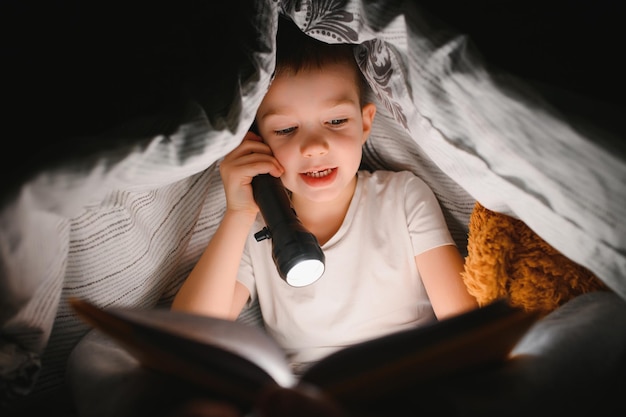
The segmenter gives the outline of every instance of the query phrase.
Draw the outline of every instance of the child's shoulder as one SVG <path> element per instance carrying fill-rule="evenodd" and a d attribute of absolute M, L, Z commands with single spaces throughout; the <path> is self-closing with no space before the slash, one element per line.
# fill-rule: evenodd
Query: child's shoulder
<path fill-rule="evenodd" d="M 419 196 L 432 191 L 424 181 L 412 172 L 407 170 L 394 171 L 388 170 L 376 170 L 372 171 L 358 171 L 360 187 L 370 190 L 369 193 L 388 196 L 390 192 L 401 195 L 413 194 Z"/>
<path fill-rule="evenodd" d="M 373 171 L 359 171 L 360 190 L 367 190 L 365 193 L 371 198 L 381 201 L 392 201 L 396 203 L 403 201 L 408 202 L 409 206 L 413 206 L 421 201 L 435 201 L 436 199 L 433 191 L 425 181 L 411 171 L 405 170 L 394 171 L 388 170 L 377 170 Z"/>
<path fill-rule="evenodd" d="M 381 170 L 367 171 L 359 171 L 359 177 L 370 182 L 378 183 L 382 184 L 389 183 L 403 183 L 416 180 L 421 182 L 420 178 L 410 171 L 406 170 L 395 171 L 387 170 Z"/>

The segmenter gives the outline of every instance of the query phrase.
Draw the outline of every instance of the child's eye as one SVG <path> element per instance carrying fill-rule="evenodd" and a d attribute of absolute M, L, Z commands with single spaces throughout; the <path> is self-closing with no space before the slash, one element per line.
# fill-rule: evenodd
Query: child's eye
<path fill-rule="evenodd" d="M 273 132 L 277 135 L 287 135 L 294 132 L 296 129 L 296 127 L 289 127 L 284 129 L 276 130 Z"/>
<path fill-rule="evenodd" d="M 339 126 L 347 122 L 348 119 L 344 119 L 346 118 L 342 119 L 333 119 L 329 121 L 329 124 L 333 126 Z"/>

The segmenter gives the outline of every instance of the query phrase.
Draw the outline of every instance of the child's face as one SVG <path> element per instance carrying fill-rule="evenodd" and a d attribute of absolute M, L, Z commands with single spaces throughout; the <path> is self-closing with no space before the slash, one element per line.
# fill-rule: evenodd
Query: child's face
<path fill-rule="evenodd" d="M 315 201 L 330 201 L 340 196 L 346 188 L 355 184 L 355 174 L 360 166 L 363 144 L 369 135 L 376 108 L 370 103 L 361 108 L 355 71 L 350 65 L 338 63 L 327 65 L 323 69 L 310 69 L 301 71 L 296 74 L 282 74 L 275 78 L 257 113 L 257 124 L 261 135 L 285 170 L 281 178 L 286 188 L 296 195 Z"/>

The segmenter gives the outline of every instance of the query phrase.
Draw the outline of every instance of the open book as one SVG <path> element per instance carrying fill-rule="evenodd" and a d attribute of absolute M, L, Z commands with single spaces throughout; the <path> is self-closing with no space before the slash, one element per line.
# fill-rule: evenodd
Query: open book
<path fill-rule="evenodd" d="M 261 393 L 272 385 L 290 389 L 314 387 L 335 403 L 346 406 L 383 397 L 392 391 L 431 382 L 436 379 L 466 372 L 472 372 L 505 363 L 513 347 L 535 321 L 537 316 L 509 306 L 503 299 L 476 310 L 417 328 L 400 331 L 342 349 L 320 360 L 298 377 L 293 374 L 282 350 L 262 329 L 237 322 L 161 309 L 100 308 L 84 300 L 71 299 L 70 303 L 78 315 L 94 327 L 107 334 L 128 350 L 145 367 L 166 373 L 196 385 L 214 396 L 231 401 L 245 409 L 253 407 Z"/>

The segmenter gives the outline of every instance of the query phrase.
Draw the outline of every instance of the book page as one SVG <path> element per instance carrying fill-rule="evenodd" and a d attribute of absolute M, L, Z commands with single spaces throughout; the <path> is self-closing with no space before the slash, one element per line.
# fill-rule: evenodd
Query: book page
<path fill-rule="evenodd" d="M 243 402 L 251 402 L 262 388 L 274 384 L 287 388 L 295 385 L 296 379 L 290 369 L 283 352 L 262 329 L 232 321 L 162 309 L 143 310 L 118 308 L 101 309 L 85 301 L 75 299 L 70 302 L 78 314 L 86 321 L 118 342 L 145 366 L 197 384 L 215 392 Z"/>
<path fill-rule="evenodd" d="M 406 330 L 357 344 L 333 353 L 312 366 L 302 376 L 301 381 L 316 386 L 342 403 L 383 396 L 398 388 L 425 383 L 454 374 L 475 370 L 503 363 L 517 342 L 537 319 L 536 314 L 509 307 L 505 300 L 499 300 L 489 305 L 458 316 L 413 329 Z"/>

